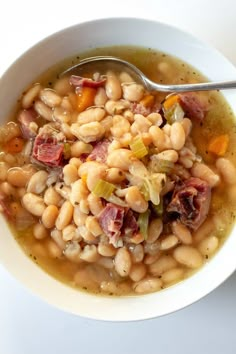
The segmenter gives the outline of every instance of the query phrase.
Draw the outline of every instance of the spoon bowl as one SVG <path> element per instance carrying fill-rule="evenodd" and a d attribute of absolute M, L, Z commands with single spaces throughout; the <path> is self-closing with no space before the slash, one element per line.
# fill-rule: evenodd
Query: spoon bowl
<path fill-rule="evenodd" d="M 96 56 L 92 57 L 89 57 L 82 60 L 77 64 L 69 68 L 62 73 L 61 76 L 68 75 L 68 74 L 81 76 L 91 68 L 97 70 L 102 73 L 105 73 L 106 70 L 111 69 L 118 71 L 125 71 L 130 74 L 134 81 L 141 83 L 148 91 L 169 92 L 179 92 L 202 91 L 219 90 L 232 89 L 236 89 L 236 80 L 230 81 L 207 82 L 203 83 L 185 84 L 168 85 L 164 84 L 158 84 L 151 80 L 140 70 L 136 66 L 129 62 L 120 58 L 111 56 Z"/>

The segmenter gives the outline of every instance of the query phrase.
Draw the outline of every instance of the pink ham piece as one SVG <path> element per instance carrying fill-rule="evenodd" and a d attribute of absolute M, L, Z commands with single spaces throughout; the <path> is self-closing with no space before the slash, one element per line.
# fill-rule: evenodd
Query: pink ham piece
<path fill-rule="evenodd" d="M 141 114 L 146 117 L 147 116 L 151 113 L 158 113 L 160 111 L 161 107 L 161 105 L 157 103 L 152 107 L 145 107 L 142 103 L 132 102 L 130 107 L 131 111 L 135 114 Z"/>
<path fill-rule="evenodd" d="M 98 218 L 99 223 L 101 227 L 104 232 L 109 238 L 110 243 L 114 245 L 116 248 L 118 240 L 121 234 L 121 227 L 122 229 L 124 219 L 125 211 L 123 207 L 116 205 L 112 203 L 108 203 L 106 206 L 99 215 Z"/>
<path fill-rule="evenodd" d="M 167 212 L 173 212 L 179 214 L 180 221 L 192 230 L 196 230 L 203 223 L 207 216 L 209 210 L 211 198 L 211 189 L 209 185 L 204 181 L 198 178 L 191 177 L 175 187 L 171 201 L 167 207 Z"/>
<path fill-rule="evenodd" d="M 63 145 L 58 143 L 58 142 L 55 138 L 38 135 L 35 139 L 33 149 L 33 153 L 32 157 L 37 161 L 47 166 L 52 167 L 61 166 L 63 163 Z"/>
<path fill-rule="evenodd" d="M 191 119 L 195 119 L 201 121 L 202 121 L 205 116 L 207 109 L 206 104 L 195 94 L 191 92 L 187 92 L 189 93 L 183 93 L 179 94 L 180 102 L 180 104 L 187 116 Z"/>
<path fill-rule="evenodd" d="M 130 208 L 125 215 L 123 225 L 123 226 L 121 231 L 123 236 L 123 234 L 126 236 L 132 237 L 133 236 L 138 232 L 139 228 L 138 224 L 137 223 L 136 219 L 132 210 Z"/>
<path fill-rule="evenodd" d="M 85 78 L 80 76 L 72 75 L 69 80 L 70 84 L 76 87 L 77 89 L 77 87 L 81 88 L 82 87 L 86 87 L 95 88 L 95 89 L 104 85 L 106 81 L 106 79 L 105 78 L 97 81 L 93 80 L 89 78 Z"/>
<path fill-rule="evenodd" d="M 37 112 L 32 108 L 28 109 L 26 109 L 21 111 L 18 117 L 18 121 L 20 122 L 20 125 L 23 137 L 26 139 L 30 139 L 35 137 L 36 135 L 35 131 L 33 131 L 30 127 L 30 123 L 35 122 L 38 116 Z"/>
<path fill-rule="evenodd" d="M 94 147 L 92 152 L 88 155 L 87 159 L 89 160 L 96 161 L 100 162 L 105 163 L 107 158 L 108 153 L 108 149 L 110 142 L 107 140 L 103 140 L 99 142 L 98 141 Z"/>

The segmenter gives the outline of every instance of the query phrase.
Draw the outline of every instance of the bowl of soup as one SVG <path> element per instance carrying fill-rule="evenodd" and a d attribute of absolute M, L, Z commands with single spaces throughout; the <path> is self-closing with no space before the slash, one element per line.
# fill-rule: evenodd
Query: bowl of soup
<path fill-rule="evenodd" d="M 82 23 L 48 37 L 27 51 L 2 76 L 0 84 L 1 125 L 0 130 L 0 208 L 1 214 L 0 261 L 14 276 L 35 294 L 52 305 L 77 315 L 95 319 L 114 321 L 128 321 L 152 318 L 173 312 L 197 301 L 221 284 L 236 268 L 234 250 L 236 246 L 235 227 L 236 183 L 235 94 L 233 90 L 222 93 L 214 91 L 171 94 L 149 91 L 124 68 L 91 65 L 85 71 L 61 74 L 84 58 L 100 55 L 111 55 L 127 60 L 135 65 L 154 81 L 165 84 L 193 83 L 218 80 L 232 80 L 236 74 L 236 69 L 216 50 L 181 30 L 158 22 L 140 19 L 114 18 Z"/>

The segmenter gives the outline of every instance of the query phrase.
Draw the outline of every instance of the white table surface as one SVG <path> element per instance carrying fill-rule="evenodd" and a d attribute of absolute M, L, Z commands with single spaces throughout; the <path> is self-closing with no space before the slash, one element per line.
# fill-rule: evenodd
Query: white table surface
<path fill-rule="evenodd" d="M 176 313 L 157 319 L 142 322 L 124 323 L 113 323 L 101 322 L 80 318 L 60 311 L 46 304 L 26 290 L 0 266 L 0 354 L 41 354 L 110 353 L 114 354 L 121 353 L 200 354 L 225 354 L 236 353 L 236 273 L 215 291 L 197 303 Z M 236 51 L 235 38 L 236 24 L 235 20 L 236 4 L 235 0 L 144 0 L 108 1 L 102 0 L 90 1 L 86 0 L 46 1 L 6 0 L 1 2 L 0 19 L 0 75 L 16 57 L 40 39 L 64 27 L 86 20 L 111 16 L 128 16 L 155 19 L 175 25 L 192 33 L 215 46 L 225 54 L 236 65 Z"/>

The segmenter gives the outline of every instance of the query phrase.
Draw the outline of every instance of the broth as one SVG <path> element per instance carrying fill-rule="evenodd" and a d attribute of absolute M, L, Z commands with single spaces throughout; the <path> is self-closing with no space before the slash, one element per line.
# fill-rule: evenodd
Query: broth
<path fill-rule="evenodd" d="M 132 235 L 126 236 L 123 246 L 125 253 L 119 257 L 125 258 L 129 254 L 132 263 L 129 268 L 129 276 L 119 273 L 114 263 L 118 262 L 117 250 L 119 246 L 109 243 L 109 237 L 104 237 L 104 232 L 97 237 L 86 234 L 85 227 L 74 223 L 73 218 L 66 226 L 73 225 L 74 239 L 77 239 L 82 251 L 86 245 L 97 247 L 99 242 L 104 239 L 107 247 L 108 256 L 104 256 L 102 250 L 92 262 L 77 258 L 76 262 L 70 260 L 61 249 L 71 242 L 69 235 L 67 241 L 61 239 L 61 226 L 59 229 L 60 241 L 56 232 L 51 239 L 50 234 L 54 227 L 49 227 L 42 231 L 40 226 L 35 232 L 35 223 L 40 220 L 38 225 L 43 225 L 40 217 L 34 216 L 33 224 L 20 230 L 14 218 L 9 223 L 15 237 L 27 255 L 48 273 L 59 280 L 71 286 L 98 294 L 113 295 L 130 295 L 160 290 L 181 281 L 203 266 L 219 249 L 229 234 L 235 221 L 236 188 L 233 179 L 229 181 L 222 173 L 222 166 L 216 166 L 216 162 L 221 156 L 209 152 L 209 141 L 215 137 L 225 135 L 229 138 L 227 150 L 222 157 L 230 162 L 230 168 L 235 169 L 236 133 L 234 116 L 223 96 L 218 92 L 199 93 L 200 99 L 207 104 L 208 110 L 203 120 L 192 119 L 192 132 L 187 144 L 177 150 L 178 156 L 178 164 L 183 170 L 183 175 L 193 170 L 183 165 L 191 162 L 196 165 L 203 162 L 211 168 L 212 173 L 220 177 L 220 181 L 212 189 L 211 202 L 207 217 L 203 223 L 195 231 L 177 220 L 171 219 L 164 223 L 163 229 L 154 242 L 147 242 L 149 237 L 140 241 L 132 239 Z M 121 47 L 98 48 L 61 62 L 35 80 L 40 83 L 42 87 L 55 88 L 60 73 L 83 58 L 96 55 L 109 55 L 118 56 L 136 65 L 151 79 L 160 83 L 172 84 L 202 82 L 207 80 L 197 70 L 181 60 L 169 55 L 146 48 L 119 46 Z M 5 178 L 1 176 L 0 192 L 10 195 L 11 202 L 17 204 L 14 209 L 17 214 L 18 203 L 26 192 L 25 186 L 13 186 L 13 190 L 17 192 L 17 197 L 13 196 L 11 190 L 7 192 L 6 181 L 10 182 L 7 173 Z M 2 144 L 1 160 L 11 167 L 24 165 L 22 159 L 13 154 L 21 163 L 11 162 L 11 155 Z M 92 215 L 90 211 L 86 214 L 88 192 L 84 202 L 73 204 L 74 209 L 83 208 L 83 214 L 90 216 L 91 223 L 95 219 L 100 221 L 100 229 L 103 222 L 97 216 Z M 156 107 L 161 104 L 166 95 L 162 93 L 154 93 Z M 185 259 L 184 250 L 189 252 L 190 258 L 196 259 L 196 265 L 192 266 L 190 261 Z M 159 149 L 152 141 L 149 145 L 149 150 L 156 149 L 156 154 L 169 149 Z M 162 218 L 162 216 L 154 216 L 152 209 L 149 225 L 154 220 Z M 191 156 L 186 159 L 183 150 L 186 145 Z M 67 193 L 71 185 L 62 184 L 62 188 Z M 37 121 L 39 126 L 48 122 L 41 118 Z M 37 169 L 47 170 L 44 166 L 36 164 Z M 133 118 L 127 118 L 131 127 L 134 122 Z M 174 177 L 177 185 L 182 172 L 180 170 L 178 178 Z M 168 242 L 173 242 L 173 247 L 164 246 Z M 137 210 L 134 210 L 133 214 L 138 219 Z M 17 113 L 10 119 L 16 121 Z M 125 179 L 125 187 L 131 187 Z M 2 209 L 6 214 L 6 209 L 3 202 Z M 140 161 L 147 162 L 144 156 Z M 154 224 L 153 228 L 158 229 L 158 225 Z M 111 164 L 108 168 L 117 168 Z M 196 171 L 194 178 L 199 177 Z M 50 186 L 55 187 L 56 181 Z M 38 195 L 45 194 L 42 190 Z M 184 181 L 189 178 L 183 177 Z M 45 231 L 46 237 L 42 236 Z M 83 181 L 88 182 L 80 176 Z"/>

